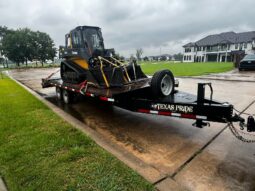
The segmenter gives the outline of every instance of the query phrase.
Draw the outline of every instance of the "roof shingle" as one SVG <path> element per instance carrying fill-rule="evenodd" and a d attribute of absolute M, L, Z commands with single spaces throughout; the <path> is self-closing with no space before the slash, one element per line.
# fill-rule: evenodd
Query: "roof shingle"
<path fill-rule="evenodd" d="M 220 44 L 229 44 L 244 43 L 251 42 L 254 38 L 255 40 L 255 31 L 239 33 L 237 33 L 230 31 L 232 32 L 226 32 L 218 34 L 212 35 L 210 35 L 197 41 L 194 43 L 189 43 L 183 46 L 184 47 L 189 47 L 197 45 L 198 46 L 212 46 Z"/>

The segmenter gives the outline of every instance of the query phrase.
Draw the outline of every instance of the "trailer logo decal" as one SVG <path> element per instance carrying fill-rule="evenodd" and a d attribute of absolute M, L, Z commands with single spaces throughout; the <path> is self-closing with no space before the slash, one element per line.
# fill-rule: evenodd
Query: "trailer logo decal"
<path fill-rule="evenodd" d="M 174 112 L 188 113 L 192 113 L 193 111 L 193 106 L 178 105 L 168 104 L 152 104 L 151 107 L 152 109 L 157 110 L 162 110 Z"/>

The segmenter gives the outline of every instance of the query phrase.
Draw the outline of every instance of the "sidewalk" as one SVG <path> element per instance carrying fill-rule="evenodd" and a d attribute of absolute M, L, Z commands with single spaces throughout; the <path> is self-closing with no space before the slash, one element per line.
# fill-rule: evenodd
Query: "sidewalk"
<path fill-rule="evenodd" d="M 255 71 L 240 71 L 239 73 L 238 69 L 236 69 L 231 71 L 223 73 L 211 74 L 200 76 L 196 76 L 178 77 L 179 78 L 188 78 L 199 79 L 216 80 L 231 81 L 248 82 L 255 82 Z"/>

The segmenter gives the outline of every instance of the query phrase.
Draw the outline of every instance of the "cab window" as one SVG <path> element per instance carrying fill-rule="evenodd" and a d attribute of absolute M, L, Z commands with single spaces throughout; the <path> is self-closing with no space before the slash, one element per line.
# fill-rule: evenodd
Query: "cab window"
<path fill-rule="evenodd" d="M 72 44 L 74 48 L 78 48 L 81 47 L 81 43 L 82 45 L 81 40 L 81 36 L 79 31 L 76 31 L 72 33 L 72 41 L 73 39 Z"/>

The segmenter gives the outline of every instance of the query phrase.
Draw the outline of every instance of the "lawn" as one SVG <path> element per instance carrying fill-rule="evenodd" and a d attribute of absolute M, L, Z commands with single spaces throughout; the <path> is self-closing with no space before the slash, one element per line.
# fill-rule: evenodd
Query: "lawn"
<path fill-rule="evenodd" d="M 3 176 L 9 191 L 18 190 L 43 190 L 47 191 L 52 190 L 84 190 L 88 191 L 101 190 L 154 190 L 153 186 L 135 172 L 113 156 L 100 147 L 92 140 L 81 132 L 70 125 L 60 118 L 41 102 L 13 81 L 7 78 L 0 80 L 0 176 Z"/>
<path fill-rule="evenodd" d="M 224 63 L 209 62 L 203 63 L 175 63 L 168 61 L 155 62 L 151 62 L 147 61 L 149 62 L 142 62 L 140 63 L 142 68 L 145 73 L 151 75 L 155 72 L 159 70 L 165 69 L 169 69 L 173 72 L 174 76 L 195 76 L 208 74 L 213 73 L 217 73 L 229 71 L 233 69 L 233 63 L 228 63 L 230 62 Z"/>

